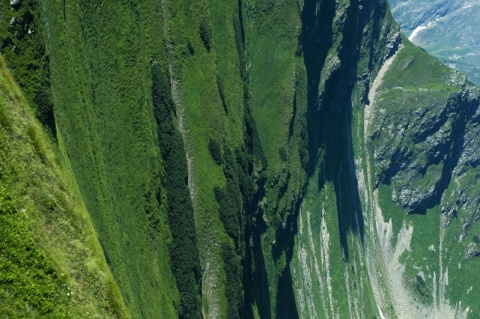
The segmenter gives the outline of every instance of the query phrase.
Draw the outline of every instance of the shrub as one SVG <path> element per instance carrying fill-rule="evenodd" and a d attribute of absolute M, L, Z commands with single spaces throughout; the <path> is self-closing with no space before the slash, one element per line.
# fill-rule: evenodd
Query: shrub
<path fill-rule="evenodd" d="M 193 45 L 190 40 L 189 40 L 187 44 L 188 49 L 190 53 L 190 55 L 194 55 L 195 51 Z"/>
<path fill-rule="evenodd" d="M 285 148 L 286 147 L 282 147 L 278 150 L 280 158 L 284 162 L 288 160 L 287 152 Z"/>
<path fill-rule="evenodd" d="M 226 271 L 227 283 L 225 287 L 225 291 L 228 303 L 227 318 L 231 319 L 242 318 L 242 306 L 243 302 L 242 289 L 243 291 L 242 282 L 242 275 L 243 271 L 240 257 L 236 254 L 234 249 L 231 245 L 227 244 L 222 244 L 222 258 L 224 262 Z"/>
<path fill-rule="evenodd" d="M 222 154 L 221 151 L 219 143 L 214 139 L 210 138 L 208 148 L 211 155 L 214 161 L 217 165 L 221 165 L 223 162 Z"/>
<path fill-rule="evenodd" d="M 202 21 L 200 25 L 200 31 L 199 29 L 200 35 L 206 49 L 210 52 L 211 48 L 212 37 L 211 36 L 211 32 L 205 21 Z"/>
<path fill-rule="evenodd" d="M 217 80 L 217 85 L 219 93 L 222 103 L 222 105 L 226 114 L 228 114 L 228 110 L 225 96 L 224 91 L 223 83 L 222 82 L 219 76 L 217 74 L 216 82 Z"/>

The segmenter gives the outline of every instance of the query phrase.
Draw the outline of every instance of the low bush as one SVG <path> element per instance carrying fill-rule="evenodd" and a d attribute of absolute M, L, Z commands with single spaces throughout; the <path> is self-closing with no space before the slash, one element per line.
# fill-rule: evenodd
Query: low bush
<path fill-rule="evenodd" d="M 212 39 L 211 32 L 206 22 L 207 21 L 202 20 L 201 24 L 200 22 L 199 34 L 200 32 L 200 37 L 206 49 L 210 52 L 212 44 Z"/>
<path fill-rule="evenodd" d="M 223 160 L 219 143 L 214 139 L 210 138 L 208 148 L 211 155 L 214 161 L 217 165 L 221 165 L 223 162 Z"/>

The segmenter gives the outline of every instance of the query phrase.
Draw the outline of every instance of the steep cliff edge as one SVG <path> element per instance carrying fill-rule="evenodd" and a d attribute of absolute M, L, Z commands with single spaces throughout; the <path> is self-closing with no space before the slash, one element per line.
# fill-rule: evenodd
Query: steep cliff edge
<path fill-rule="evenodd" d="M 59 157 L 71 168 L 72 176 L 96 231 L 108 265 L 122 295 L 117 306 L 123 311 L 123 300 L 133 318 L 416 318 L 438 316 L 477 317 L 480 310 L 476 297 L 480 248 L 476 211 L 480 194 L 477 187 L 479 90 L 458 73 L 447 68 L 402 37 L 385 1 L 351 0 L 259 1 L 96 1 L 68 2 L 27 0 L 1 6 L 2 51 L 32 103 L 52 104 L 55 116 L 43 118 L 38 104 L 37 114 L 50 129 L 61 150 Z M 44 81 L 41 86 L 29 88 L 28 69 Z M 31 43 L 46 50 L 37 55 L 25 49 Z M 39 35 L 27 32 L 38 24 Z M 24 64 L 30 57 L 36 63 Z"/>

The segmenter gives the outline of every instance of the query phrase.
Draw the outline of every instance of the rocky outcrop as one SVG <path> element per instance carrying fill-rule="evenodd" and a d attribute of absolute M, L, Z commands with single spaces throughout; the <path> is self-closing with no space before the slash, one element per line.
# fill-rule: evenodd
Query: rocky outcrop
<path fill-rule="evenodd" d="M 468 259 L 480 256 L 480 249 L 477 244 L 471 243 L 468 246 L 466 253 L 466 258 Z"/>
<path fill-rule="evenodd" d="M 479 90 L 464 81 L 460 83 L 459 90 L 444 96 L 433 90 L 418 88 L 410 100 L 410 92 L 404 92 L 404 100 L 394 106 L 402 107 L 399 111 L 386 112 L 381 110 L 376 116 L 377 130 L 372 133 L 371 137 L 375 142 L 374 158 L 378 169 L 376 179 L 376 186 L 382 183 L 391 185 L 393 194 L 392 199 L 408 213 L 425 213 L 426 209 L 436 206 L 442 202 L 442 212 L 450 214 L 469 202 L 465 198 L 465 191 L 459 190 L 464 196 L 459 196 L 452 202 L 444 194 L 450 183 L 459 179 L 468 171 L 476 167 L 480 161 L 478 137 L 480 131 L 478 127 L 479 115 Z M 428 99 L 428 107 L 420 107 L 421 101 Z M 392 90 L 407 90 L 400 87 Z M 410 105 L 416 101 L 417 105 Z M 403 116 L 399 117 L 402 111 Z"/>

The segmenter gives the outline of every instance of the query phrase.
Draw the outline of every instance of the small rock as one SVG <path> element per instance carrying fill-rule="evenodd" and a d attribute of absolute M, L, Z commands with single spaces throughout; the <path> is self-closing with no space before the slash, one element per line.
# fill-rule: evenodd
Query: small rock
<path fill-rule="evenodd" d="M 467 248 L 466 252 L 466 259 L 470 259 L 475 257 L 479 257 L 480 255 L 480 251 L 475 243 L 470 243 Z"/>

